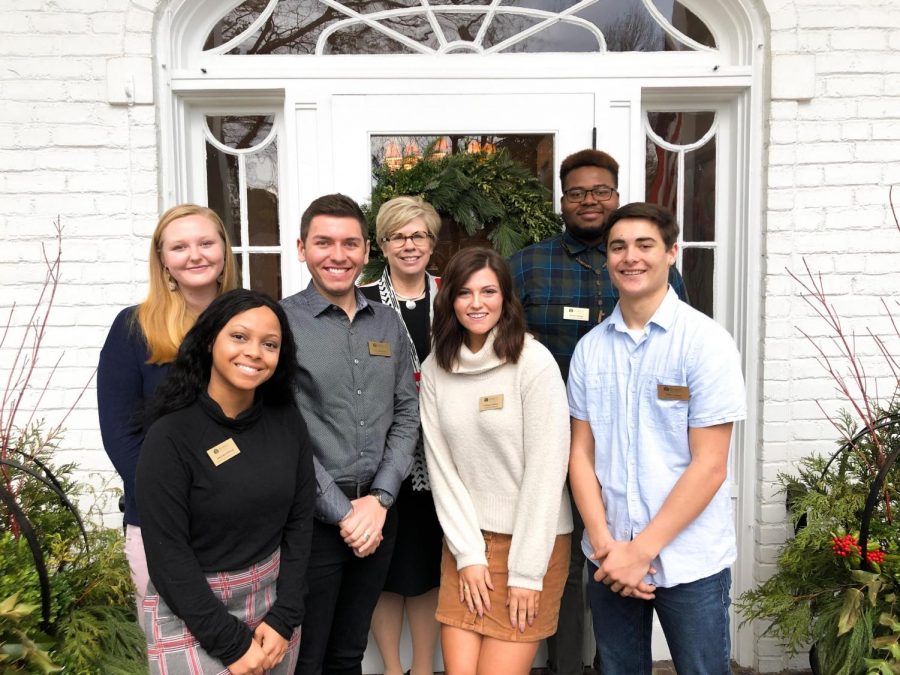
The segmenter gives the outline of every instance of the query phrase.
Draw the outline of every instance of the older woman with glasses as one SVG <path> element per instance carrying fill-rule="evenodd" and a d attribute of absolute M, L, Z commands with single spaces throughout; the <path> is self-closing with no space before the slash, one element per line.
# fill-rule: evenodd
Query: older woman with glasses
<path fill-rule="evenodd" d="M 420 437 L 411 474 L 403 483 L 397 501 L 399 529 L 388 578 L 372 618 L 372 631 L 384 662 L 384 675 L 403 675 L 399 649 L 404 610 L 409 621 L 413 650 L 412 675 L 432 675 L 438 625 L 434 617 L 440 576 L 442 534 L 431 495 L 422 442 Z M 376 219 L 376 237 L 387 263 L 380 280 L 360 288 L 367 299 L 392 306 L 402 318 L 409 337 L 409 354 L 417 382 L 420 374 L 420 365 L 430 353 L 430 329 L 439 280 L 426 272 L 441 225 L 440 217 L 432 206 L 419 197 L 401 196 L 382 204 Z"/>

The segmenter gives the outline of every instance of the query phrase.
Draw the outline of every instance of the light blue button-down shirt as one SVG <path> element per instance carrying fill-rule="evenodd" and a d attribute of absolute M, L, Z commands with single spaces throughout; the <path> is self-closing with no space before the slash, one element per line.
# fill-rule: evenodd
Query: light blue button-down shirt
<path fill-rule="evenodd" d="M 716 322 L 681 301 L 670 287 L 666 297 L 646 326 L 636 337 L 628 332 L 618 304 L 612 314 L 577 343 L 567 383 L 571 417 L 590 422 L 595 442 L 595 473 L 601 486 L 609 530 L 616 540 L 629 541 L 651 522 L 691 460 L 687 429 L 738 421 L 746 417 L 746 396 L 738 352 L 730 334 Z M 658 572 L 646 579 L 657 586 L 668 587 L 705 578 L 732 564 L 736 558 L 735 536 L 731 505 L 730 480 L 726 480 L 704 511 L 664 548 L 652 565 Z M 659 385 L 687 387 L 689 400 L 666 400 L 659 397 Z M 588 557 L 592 551 L 586 532 L 582 539 L 582 549 Z"/>

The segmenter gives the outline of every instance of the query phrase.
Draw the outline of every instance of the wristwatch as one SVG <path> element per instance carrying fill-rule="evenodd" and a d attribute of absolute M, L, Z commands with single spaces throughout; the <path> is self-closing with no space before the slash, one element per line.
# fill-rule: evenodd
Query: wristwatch
<path fill-rule="evenodd" d="M 387 510 L 394 504 L 394 497 L 389 493 L 382 489 L 376 488 L 369 491 L 369 494 L 377 499 L 380 505 Z"/>

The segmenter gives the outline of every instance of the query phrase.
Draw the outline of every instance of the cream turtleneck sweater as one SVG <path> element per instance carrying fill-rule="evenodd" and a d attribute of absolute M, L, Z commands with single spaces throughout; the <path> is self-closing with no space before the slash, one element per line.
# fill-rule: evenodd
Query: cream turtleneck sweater
<path fill-rule="evenodd" d="M 487 565 L 482 530 L 512 535 L 508 585 L 540 591 L 556 536 L 573 531 L 571 508 L 565 485 L 570 435 L 566 390 L 557 365 L 549 351 L 528 334 L 518 364 L 501 361 L 493 351 L 494 331 L 476 354 L 463 345 L 452 373 L 442 370 L 431 356 L 422 365 L 420 404 L 426 454 L 435 505 L 449 547 L 460 569 L 473 564 Z M 489 396 L 496 405 L 497 395 L 503 395 L 501 409 L 483 409 L 482 399 Z"/>

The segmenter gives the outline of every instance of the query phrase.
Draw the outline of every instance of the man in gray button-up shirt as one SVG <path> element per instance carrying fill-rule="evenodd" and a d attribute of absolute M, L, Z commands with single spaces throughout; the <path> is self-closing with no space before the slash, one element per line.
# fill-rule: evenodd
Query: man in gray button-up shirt
<path fill-rule="evenodd" d="M 308 575 L 309 586 L 297 674 L 310 675 L 325 672 L 360 673 L 372 613 L 385 580 L 396 534 L 396 514 L 390 508 L 403 480 L 409 472 L 418 435 L 417 395 L 404 328 L 395 311 L 385 305 L 369 304 L 353 284 L 369 256 L 364 217 L 355 201 L 342 195 L 328 195 L 314 200 L 302 217 L 298 250 L 300 261 L 306 263 L 313 280 L 305 290 L 283 300 L 298 349 L 299 372 L 297 402 L 307 424 L 314 448 L 317 489 L 316 513 Z"/>

